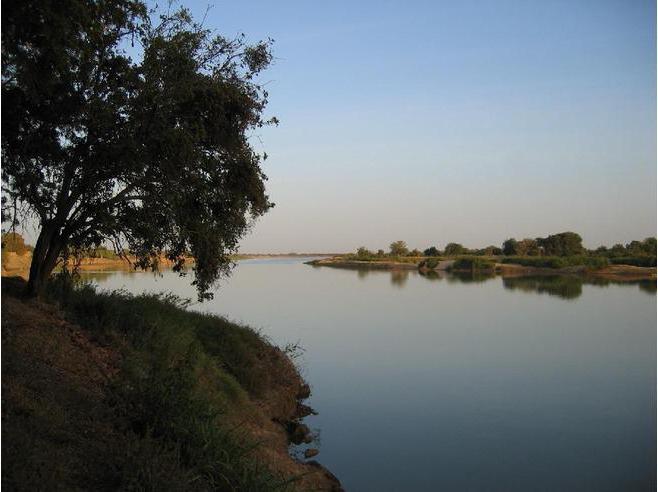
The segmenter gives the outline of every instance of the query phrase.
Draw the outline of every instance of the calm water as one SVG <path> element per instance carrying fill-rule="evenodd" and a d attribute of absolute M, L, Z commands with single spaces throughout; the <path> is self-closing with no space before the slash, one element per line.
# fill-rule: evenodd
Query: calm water
<path fill-rule="evenodd" d="M 598 285 L 562 278 L 486 278 L 426 277 L 414 272 L 359 271 L 311 267 L 296 258 L 242 261 L 211 302 L 193 306 L 257 327 L 279 345 L 298 341 L 305 349 L 301 362 L 313 390 L 311 405 L 321 413 L 307 421 L 320 432 L 320 461 L 336 474 L 348 491 L 619 491 L 656 490 L 656 282 Z M 133 292 L 169 290 L 188 298 L 196 298 L 187 280 L 167 271 L 160 279 L 149 274 L 120 272 L 93 276 L 103 288 L 124 288 Z"/>

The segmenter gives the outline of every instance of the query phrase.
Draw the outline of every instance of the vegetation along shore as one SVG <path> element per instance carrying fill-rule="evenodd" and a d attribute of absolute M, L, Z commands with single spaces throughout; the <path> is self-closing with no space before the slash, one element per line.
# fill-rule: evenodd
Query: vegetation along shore
<path fill-rule="evenodd" d="M 64 276 L 51 283 L 42 299 L 24 298 L 25 281 L 19 278 L 2 278 L 3 402 L 3 485 L 12 490 L 60 489 L 65 490 L 99 489 L 128 490 L 138 485 L 143 490 L 341 490 L 337 479 L 316 462 L 292 458 L 288 450 L 290 443 L 313 442 L 314 438 L 301 419 L 313 411 L 301 402 L 311 393 L 290 358 L 294 349 L 280 350 L 253 330 L 218 317 L 187 311 L 184 302 L 172 296 L 131 296 L 121 293 L 97 293 L 91 287 L 73 288 Z M 316 454 L 311 446 L 307 456 Z"/>
<path fill-rule="evenodd" d="M 634 240 L 625 245 L 617 244 L 609 248 L 604 246 L 589 250 L 583 247 L 581 235 L 571 232 L 565 232 L 541 238 L 517 240 L 507 239 L 501 247 L 491 246 L 479 249 L 469 249 L 457 243 L 448 243 L 442 251 L 433 245 L 422 251 L 409 249 L 404 241 L 391 242 L 388 253 L 380 249 L 376 253 L 361 246 L 355 253 L 313 260 L 307 263 L 316 266 L 326 266 L 340 268 L 363 268 L 419 270 L 423 272 L 447 270 L 466 272 L 472 271 L 476 272 L 489 271 L 505 275 L 516 274 L 576 274 L 623 279 L 656 279 L 656 238 L 647 238 L 641 241 Z"/>

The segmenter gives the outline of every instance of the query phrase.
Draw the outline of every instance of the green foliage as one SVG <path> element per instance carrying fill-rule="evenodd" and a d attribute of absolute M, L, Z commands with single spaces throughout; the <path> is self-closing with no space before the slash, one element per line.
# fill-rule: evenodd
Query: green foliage
<path fill-rule="evenodd" d="M 502 246 L 502 251 L 503 255 L 508 256 L 514 256 L 519 254 L 517 239 L 511 238 L 506 240 L 505 240 Z"/>
<path fill-rule="evenodd" d="M 100 294 L 90 287 L 75 288 L 64 279 L 60 284 L 54 283 L 49 286 L 49 298 L 57 299 L 72 320 L 89 330 L 101 341 L 122 340 L 125 346 L 124 367 L 113 383 L 112 403 L 118 418 L 126 426 L 122 429 L 133 447 L 150 446 L 153 451 L 134 458 L 129 470 L 118 470 L 122 481 L 133 480 L 124 486 L 145 490 L 162 490 L 164 471 L 151 466 L 153 456 L 175 456 L 173 464 L 179 481 L 185 482 L 184 490 L 281 490 L 286 481 L 270 472 L 250 455 L 250 451 L 256 444 L 245 439 L 239 430 L 232 430 L 227 426 L 224 415 L 250 395 L 257 396 L 285 377 L 287 367 L 277 368 L 275 361 L 281 354 L 254 331 L 214 316 L 190 312 L 184 309 L 186 302 L 171 295 L 144 295 L 134 297 L 120 291 Z"/>
<path fill-rule="evenodd" d="M 42 285 L 61 255 L 98 246 L 114 238 L 123 241 L 141 268 L 155 268 L 162 252 L 180 269 L 186 253 L 195 257 L 195 285 L 204 299 L 212 284 L 231 269 L 231 254 L 252 221 L 273 206 L 265 192 L 265 178 L 260 164 L 266 156 L 255 151 L 249 140 L 254 130 L 276 120 L 265 121 L 262 116 L 269 96 L 256 78 L 271 63 L 270 41 L 248 44 L 242 36 L 228 40 L 194 22 L 186 9 L 164 14 L 155 25 L 141 0 L 120 0 L 109 2 L 25 0 L 3 4 L 2 55 L 2 90 L 3 112 L 2 139 L 3 189 L 8 198 L 2 212 L 15 203 L 38 216 L 41 228 L 30 280 L 31 289 Z M 123 49 L 129 41 L 142 50 L 131 59 Z"/>
<path fill-rule="evenodd" d="M 493 270 L 495 266 L 495 262 L 491 260 L 476 256 L 470 256 L 466 257 L 457 258 L 450 269 L 455 270 L 470 270 L 474 271 L 487 270 Z"/>
<path fill-rule="evenodd" d="M 531 238 L 526 238 L 518 242 L 517 247 L 517 256 L 539 256 L 540 252 L 539 240 L 529 239 Z"/>
<path fill-rule="evenodd" d="M 603 255 L 610 258 L 629 257 L 656 256 L 656 238 L 650 237 L 642 241 L 634 240 L 624 246 L 621 244 L 615 244 L 612 248 L 608 249 L 603 246 L 598 248 L 594 253 L 598 255 Z"/>
<path fill-rule="evenodd" d="M 482 249 L 478 249 L 473 253 L 480 256 L 497 256 L 502 255 L 502 249 L 498 247 L 491 245 Z"/>
<path fill-rule="evenodd" d="M 461 255 L 467 253 L 467 251 L 465 247 L 458 243 L 448 243 L 445 248 L 444 253 L 446 256 L 450 256 Z"/>
<path fill-rule="evenodd" d="M 356 258 L 360 260 L 367 260 L 375 256 L 373 252 L 364 247 L 359 247 L 356 254 Z"/>
<path fill-rule="evenodd" d="M 642 267 L 656 267 L 656 256 L 638 256 L 636 257 L 613 257 L 609 259 L 610 263 L 617 265 L 628 265 Z"/>
<path fill-rule="evenodd" d="M 540 257 L 504 257 L 501 261 L 506 264 L 516 264 L 524 266 L 543 268 L 551 268 L 556 269 L 577 266 L 584 266 L 591 269 L 598 269 L 603 268 L 609 264 L 607 258 L 592 256 L 579 256 L 557 257 L 544 256 Z"/>
<path fill-rule="evenodd" d="M 440 251 L 434 246 L 432 246 L 424 250 L 423 254 L 426 256 L 433 257 L 439 256 L 440 255 Z"/>
<path fill-rule="evenodd" d="M 582 240 L 581 236 L 573 232 L 564 232 L 562 233 L 550 235 L 545 238 L 538 238 L 537 241 L 538 246 L 543 249 L 543 254 L 547 256 L 569 256 L 580 255 L 583 251 Z"/>
<path fill-rule="evenodd" d="M 406 256 L 409 251 L 406 242 L 400 240 L 394 242 L 390 244 L 390 252 L 391 256 Z"/>
<path fill-rule="evenodd" d="M 435 269 L 439 264 L 441 260 L 437 257 L 431 257 L 421 261 L 419 264 L 419 268 L 422 269 Z"/>

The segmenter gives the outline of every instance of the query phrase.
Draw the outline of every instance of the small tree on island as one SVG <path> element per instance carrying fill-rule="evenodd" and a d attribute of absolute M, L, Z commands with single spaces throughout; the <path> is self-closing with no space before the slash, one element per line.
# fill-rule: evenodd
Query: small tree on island
<path fill-rule="evenodd" d="M 194 258 L 195 284 L 200 298 L 210 297 L 209 288 L 231 268 L 230 256 L 254 219 L 272 207 L 265 190 L 261 161 L 267 157 L 254 151 L 248 139 L 250 131 L 277 120 L 264 121 L 263 115 L 268 93 L 255 82 L 257 75 L 271 63 L 270 41 L 249 45 L 242 36 L 232 39 L 217 36 L 193 21 L 186 9 L 160 18 L 156 25 L 142 0 L 119 0 L 111 2 L 21 0 L 4 4 L 2 38 L 2 114 L 3 218 L 15 209 L 37 218 L 40 228 L 30 267 L 28 293 L 37 295 L 58 262 L 76 252 L 99 246 L 110 240 L 121 253 L 124 245 L 136 259 L 136 267 L 156 270 L 162 254 L 181 272 L 187 254 Z M 142 47 L 138 61 L 132 60 L 122 48 L 132 43 Z"/>
<path fill-rule="evenodd" d="M 423 251 L 424 256 L 432 257 L 439 256 L 440 254 L 439 249 L 434 246 L 432 246 L 428 248 Z"/>
<path fill-rule="evenodd" d="M 390 244 L 390 254 L 393 256 L 406 256 L 409 251 L 406 242 L 400 240 L 394 242 Z"/>
<path fill-rule="evenodd" d="M 467 253 L 467 249 L 462 245 L 458 243 L 451 243 L 447 244 L 444 251 L 445 255 L 451 256 L 464 254 Z"/>

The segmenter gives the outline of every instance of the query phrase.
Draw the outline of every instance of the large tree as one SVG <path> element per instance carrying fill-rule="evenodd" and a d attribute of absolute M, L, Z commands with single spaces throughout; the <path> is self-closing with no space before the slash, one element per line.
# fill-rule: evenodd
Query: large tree
<path fill-rule="evenodd" d="M 140 0 L 24 0 L 2 4 L 2 109 L 3 217 L 10 210 L 22 210 L 36 217 L 40 228 L 33 255 L 28 285 L 29 294 L 37 294 L 57 263 L 73 253 L 111 241 L 136 257 L 136 267 L 156 268 L 163 255 L 180 271 L 187 255 L 194 257 L 195 285 L 203 298 L 214 282 L 231 269 L 230 256 L 253 220 L 272 206 L 266 194 L 261 162 L 267 155 L 256 153 L 250 142 L 250 132 L 268 123 L 263 116 L 268 94 L 257 81 L 257 75 L 271 63 L 270 40 L 249 45 L 242 36 L 232 40 L 216 35 L 194 22 L 186 10 L 155 17 Z"/>

